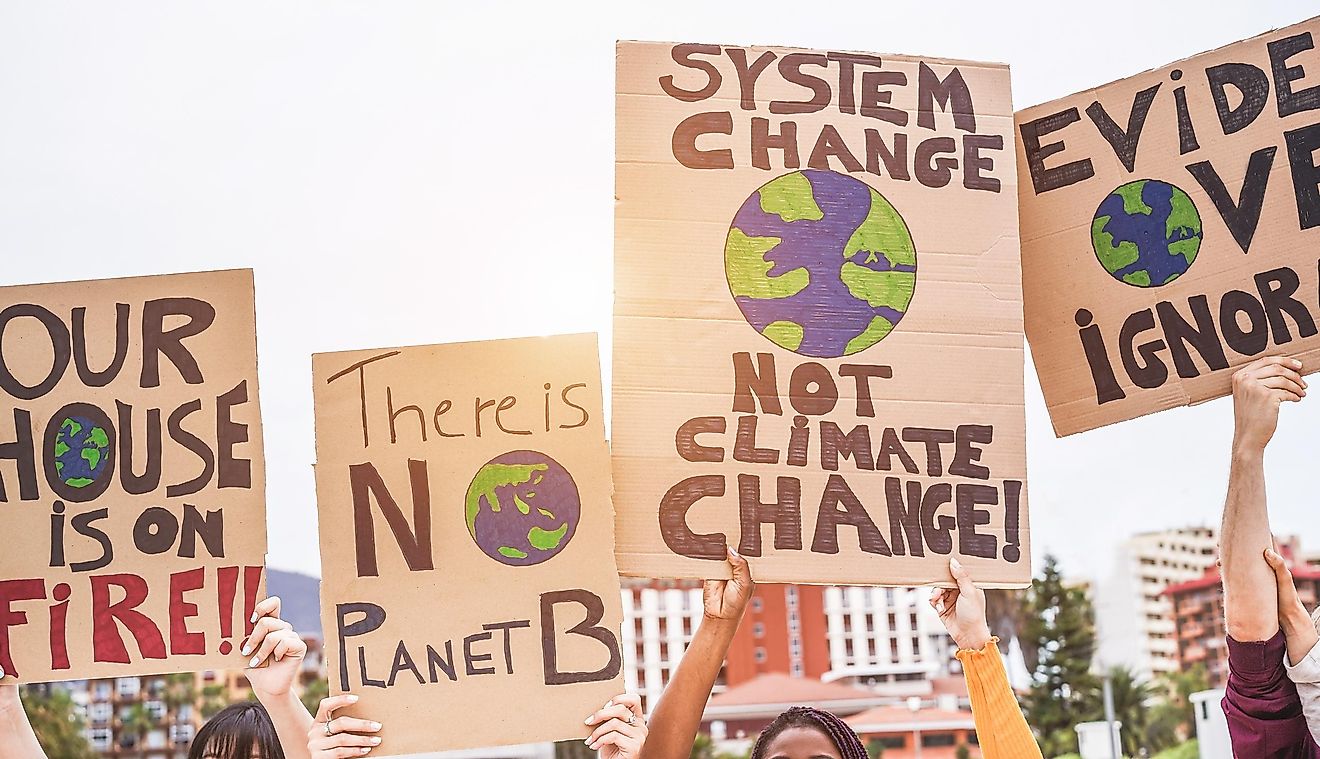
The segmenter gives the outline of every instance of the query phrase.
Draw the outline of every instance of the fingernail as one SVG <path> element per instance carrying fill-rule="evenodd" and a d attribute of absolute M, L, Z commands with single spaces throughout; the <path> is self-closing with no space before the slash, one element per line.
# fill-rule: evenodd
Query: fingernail
<path fill-rule="evenodd" d="M 584 720 L 584 724 L 590 725 L 592 721 L 592 717 L 590 716 Z"/>
<path fill-rule="evenodd" d="M 250 621 L 253 625 L 254 624 L 256 623 L 259 617 L 258 613 L 254 611 L 251 617 Z"/>
<path fill-rule="evenodd" d="M 256 668 L 260 662 L 259 658 L 254 656 L 250 659 L 249 663 L 249 667 Z"/>
<path fill-rule="evenodd" d="M 729 555 L 736 558 L 740 557 L 739 553 L 730 545 L 727 548 Z"/>
<path fill-rule="evenodd" d="M 245 656 L 249 656 L 251 653 L 251 647 L 248 645 L 244 645 L 241 650 L 241 655 Z"/>
<path fill-rule="evenodd" d="M 1302 367 L 1302 363 L 1301 361 L 1297 359 L 1293 359 L 1291 362 L 1294 367 L 1296 368 L 1300 368 Z"/>
<path fill-rule="evenodd" d="M 380 722 L 371 722 L 369 725 L 370 729 L 374 731 L 380 730 L 382 726 Z"/>
<path fill-rule="evenodd" d="M 372 737 L 370 742 L 374 745 L 378 745 L 381 741 L 381 738 L 377 737 Z"/>
<path fill-rule="evenodd" d="M 950 565 L 952 569 L 957 570 L 962 568 L 961 564 L 957 558 L 950 558 Z"/>
<path fill-rule="evenodd" d="M 360 752 L 360 755 L 364 755 L 368 754 L 371 750 L 371 748 L 367 747 L 366 748 L 362 748 Z"/>
<path fill-rule="evenodd" d="M 359 697 L 355 695 L 348 695 L 347 699 L 349 703 L 355 703 L 358 701 Z"/>

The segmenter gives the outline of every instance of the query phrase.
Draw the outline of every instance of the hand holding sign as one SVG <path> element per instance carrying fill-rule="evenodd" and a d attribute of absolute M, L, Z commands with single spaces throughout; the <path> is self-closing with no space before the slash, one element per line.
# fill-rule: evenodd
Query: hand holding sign
<path fill-rule="evenodd" d="M 943 588 L 936 591 L 930 601 L 948 632 L 960 649 L 969 650 L 981 650 L 991 638 L 986 617 L 986 602 L 984 590 L 977 588 L 971 579 L 970 574 L 956 559 L 950 559 L 950 572 L 957 586 L 953 588 Z"/>
<path fill-rule="evenodd" d="M 730 547 L 727 551 L 732 569 L 732 580 L 706 580 L 703 589 L 704 613 L 706 618 L 732 622 L 736 625 L 742 616 L 755 588 L 747 561 Z"/>
<path fill-rule="evenodd" d="M 1306 395 L 1306 382 L 1301 376 L 1302 362 L 1296 359 L 1281 357 L 1267 357 L 1251 363 L 1234 374 L 1232 379 L 1235 422 L 1234 450 L 1263 451 L 1276 430 L 1280 405 L 1286 401 L 1296 402 Z"/>
<path fill-rule="evenodd" d="M 264 600 L 257 605 L 252 617 L 255 627 L 240 652 L 244 656 L 251 656 L 245 673 L 252 687 L 260 696 L 281 697 L 289 692 L 300 670 L 307 648 L 306 644 L 289 623 L 280 618 L 281 600 L 275 595 Z"/>
<path fill-rule="evenodd" d="M 321 701 L 312 726 L 308 733 L 308 751 L 312 759 L 342 759 L 366 755 L 381 742 L 381 738 L 370 734 L 379 731 L 382 727 L 380 723 L 351 717 L 334 717 L 334 711 L 355 704 L 359 698 L 355 695 L 346 694 L 326 698 Z"/>
<path fill-rule="evenodd" d="M 641 707 L 640 698 L 633 694 L 622 694 L 610 700 L 603 708 L 587 718 L 584 723 L 595 728 L 585 742 L 588 747 L 599 752 L 600 759 L 637 759 L 648 734 L 648 728 Z"/>

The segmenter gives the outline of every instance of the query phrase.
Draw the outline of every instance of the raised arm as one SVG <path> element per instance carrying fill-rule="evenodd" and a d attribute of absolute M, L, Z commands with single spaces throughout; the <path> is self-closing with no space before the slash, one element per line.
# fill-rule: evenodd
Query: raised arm
<path fill-rule="evenodd" d="M 1235 425 L 1227 495 L 1224 509 L 1220 547 L 1227 632 L 1237 642 L 1269 641 L 1279 632 L 1277 593 L 1274 572 L 1262 559 L 1263 553 L 1273 545 L 1267 512 L 1263 462 L 1264 450 L 1276 430 L 1280 405 L 1285 401 L 1298 401 L 1306 394 L 1305 382 L 1300 375 L 1301 362 L 1290 358 L 1270 357 L 1253 362 L 1233 375 L 1233 390 Z"/>
<path fill-rule="evenodd" d="M 729 561 L 732 566 L 732 580 L 707 581 L 704 588 L 704 616 L 691 644 L 683 655 L 679 665 L 653 712 L 649 727 L 649 734 L 641 752 L 641 759 L 688 759 L 705 707 L 735 633 L 752 594 L 754 586 L 747 561 L 730 549 Z"/>
<path fill-rule="evenodd" d="M 17 681 L 11 680 L 7 682 L 0 682 L 0 759 L 47 759 L 28 720 L 20 699 Z M 0 681 L 4 681 L 6 674 L 0 669 Z"/>
<path fill-rule="evenodd" d="M 265 708 L 273 723 L 286 759 L 311 759 L 306 737 L 312 724 L 312 717 L 294 692 L 293 686 L 300 672 L 306 652 L 306 644 L 287 622 L 280 618 L 281 600 L 273 595 L 256 605 L 253 616 L 254 630 L 239 652 L 241 656 L 248 657 L 246 674 L 256 696 Z"/>
<path fill-rule="evenodd" d="M 955 588 L 937 590 L 932 596 L 931 602 L 958 648 L 957 657 L 962 664 L 983 759 L 1040 759 L 1042 755 L 1012 691 L 995 639 L 991 636 L 986 618 L 985 592 L 975 586 L 967 570 L 954 558 L 950 563 L 950 573 L 956 584 Z"/>

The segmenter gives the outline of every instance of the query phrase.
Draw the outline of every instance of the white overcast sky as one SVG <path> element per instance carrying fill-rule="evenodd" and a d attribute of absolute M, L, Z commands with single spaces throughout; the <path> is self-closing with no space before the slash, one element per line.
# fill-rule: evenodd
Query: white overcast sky
<path fill-rule="evenodd" d="M 236 2 L 52 2 L 0 3 L 0 281 L 14 283 L 240 267 L 256 269 L 261 389 L 267 449 L 271 565 L 319 573 L 314 499 L 311 352 L 574 331 L 599 331 L 608 347 L 612 299 L 613 47 L 616 38 L 769 44 L 931 55 L 1010 62 L 1016 108 L 1036 104 L 1299 20 L 1317 12 L 1309 2 L 1183 0 L 1160 2 L 650 2 L 646 3 Z M 1029 470 L 1034 547 L 1059 555 L 1071 575 L 1106 575 L 1117 543 L 1134 530 L 1218 522 L 1225 478 L 1232 409 L 1222 400 L 1056 441 L 1031 367 L 1028 363 Z M 1275 526 L 1319 550 L 1320 398 L 1288 409 L 1267 464 Z"/>

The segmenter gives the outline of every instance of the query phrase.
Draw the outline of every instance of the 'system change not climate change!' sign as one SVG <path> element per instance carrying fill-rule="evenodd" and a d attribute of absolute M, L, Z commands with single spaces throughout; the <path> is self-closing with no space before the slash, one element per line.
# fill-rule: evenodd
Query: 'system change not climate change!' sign
<path fill-rule="evenodd" d="M 585 737 L 584 717 L 622 689 L 618 580 L 615 566 L 608 452 L 604 437 L 598 349 L 594 334 L 320 354 L 313 357 L 324 630 L 331 691 L 361 697 L 348 713 L 384 721 L 382 750 L 389 755 Z"/>
<path fill-rule="evenodd" d="M 1320 366 L 1318 246 L 1320 235 L 1320 50 L 1315 49 L 1320 20 L 1314 19 L 1018 113 L 1019 186 L 1027 334 L 1056 434 L 1065 435 L 1228 394 L 1232 369 L 1265 354 L 1300 355 L 1308 372 Z"/>
<path fill-rule="evenodd" d="M 751 558 L 758 581 L 911 585 L 947 580 L 948 557 L 958 556 L 988 585 L 1026 584 L 1030 575 L 1025 483 L 1022 318 L 1009 74 L 1006 65 L 828 51 L 628 42 L 617 47 L 616 282 L 612 433 L 620 568 L 625 574 L 695 578 L 725 575 L 726 545 Z"/>
<path fill-rule="evenodd" d="M 237 648 L 250 628 L 250 615 L 261 594 L 265 554 L 264 471 L 257 379 L 253 272 L 240 270 L 135 278 L 4 287 L 0 289 L 0 515 L 8 539 L 0 555 L 0 669 L 26 683 L 242 667 Z"/>

